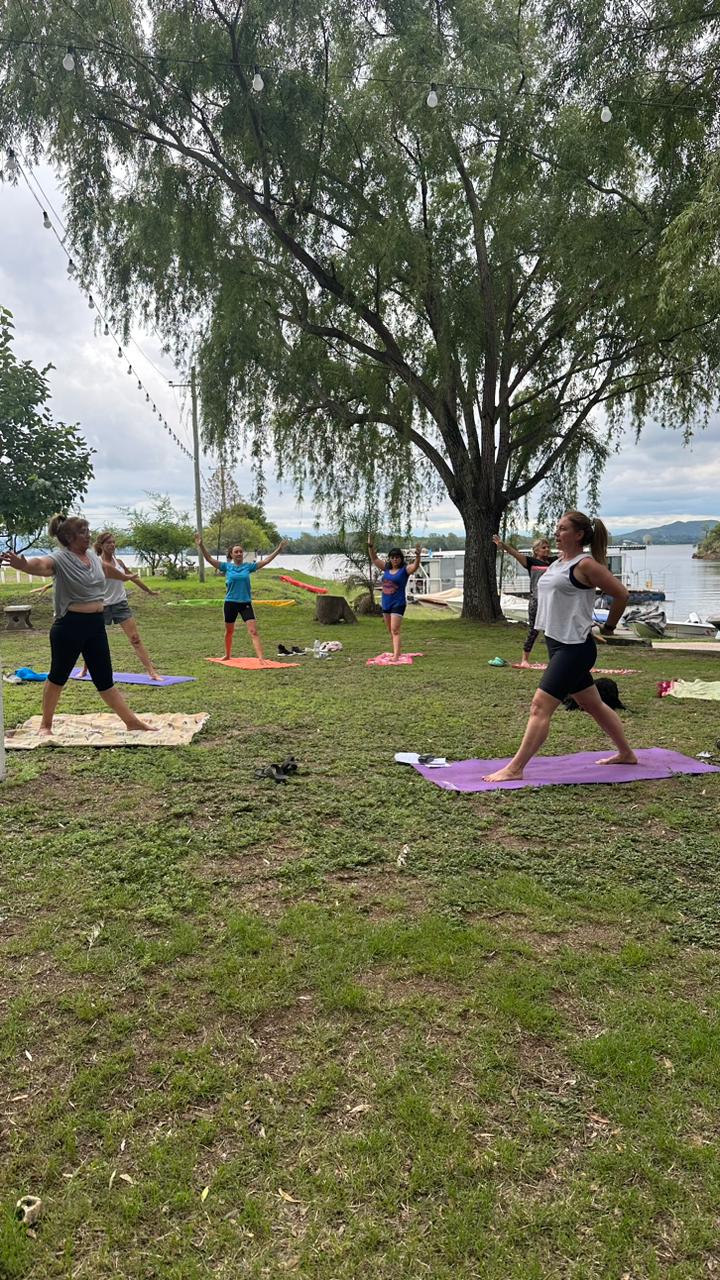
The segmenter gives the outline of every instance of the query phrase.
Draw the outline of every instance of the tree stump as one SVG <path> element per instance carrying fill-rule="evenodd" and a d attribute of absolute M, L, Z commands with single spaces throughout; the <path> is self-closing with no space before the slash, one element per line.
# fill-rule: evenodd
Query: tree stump
<path fill-rule="evenodd" d="M 325 595 L 317 597 L 315 619 L 319 623 L 323 625 L 333 625 L 343 622 L 356 623 L 357 619 L 347 600 L 344 596 Z"/>

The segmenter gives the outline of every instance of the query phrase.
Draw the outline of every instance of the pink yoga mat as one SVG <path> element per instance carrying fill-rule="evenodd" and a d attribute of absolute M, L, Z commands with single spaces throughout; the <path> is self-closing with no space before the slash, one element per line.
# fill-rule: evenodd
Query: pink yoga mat
<path fill-rule="evenodd" d="M 629 669 L 593 668 L 592 673 L 599 676 L 614 675 L 624 675 L 637 674 L 639 669 Z M 535 670 L 542 671 L 546 670 L 548 664 L 544 663 L 530 663 L 527 667 L 523 667 L 521 663 L 511 663 L 511 668 L 519 670 Z"/>
<path fill-rule="evenodd" d="M 576 785 L 602 783 L 619 783 L 666 779 L 678 774 L 704 774 L 720 772 L 720 768 L 671 750 L 656 748 L 637 750 L 638 765 L 602 765 L 597 762 L 613 752 L 611 746 L 609 751 L 582 752 L 568 755 L 535 757 L 526 767 L 522 781 L 486 782 L 483 775 L 496 771 L 508 763 L 508 759 L 473 759 L 457 762 L 445 768 L 428 768 L 417 763 L 412 766 L 427 780 L 444 789 L 461 792 L 474 792 L 557 785 Z"/>
<path fill-rule="evenodd" d="M 366 663 L 367 666 L 383 666 L 412 665 L 415 657 L 426 656 L 422 653 L 406 653 L 401 655 L 399 659 L 394 659 L 392 653 L 385 652 L 374 658 L 369 659 Z"/>

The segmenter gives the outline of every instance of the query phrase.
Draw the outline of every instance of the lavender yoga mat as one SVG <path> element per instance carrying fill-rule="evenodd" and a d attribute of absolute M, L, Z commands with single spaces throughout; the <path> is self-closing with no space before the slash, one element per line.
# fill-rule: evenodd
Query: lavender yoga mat
<path fill-rule="evenodd" d="M 607 756 L 608 752 L 582 752 L 568 755 L 535 757 L 526 767 L 521 781 L 495 782 L 484 781 L 484 775 L 497 770 L 507 763 L 507 758 L 483 760 L 472 759 L 455 763 L 445 768 L 428 768 L 419 764 L 412 765 L 425 779 L 444 789 L 461 792 L 474 792 L 556 785 L 629 782 L 664 779 L 680 774 L 703 774 L 720 772 L 720 768 L 671 750 L 653 748 L 637 750 L 638 765 L 603 765 L 596 763 Z"/>
<path fill-rule="evenodd" d="M 164 687 L 189 682 L 195 682 L 196 678 L 184 676 L 163 676 L 157 681 L 152 680 L 147 673 L 136 673 L 114 672 L 114 680 L 119 683 L 144 685 L 152 687 Z M 80 676 L 80 668 L 75 668 L 71 673 L 70 679 L 90 681 L 90 675 Z"/>

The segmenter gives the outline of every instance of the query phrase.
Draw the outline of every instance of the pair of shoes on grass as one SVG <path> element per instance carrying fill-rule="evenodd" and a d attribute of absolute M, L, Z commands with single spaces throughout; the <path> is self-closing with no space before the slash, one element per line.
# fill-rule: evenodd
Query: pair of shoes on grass
<path fill-rule="evenodd" d="M 307 651 L 297 646 L 293 646 L 289 649 L 282 644 L 278 644 L 277 649 L 279 655 L 284 656 L 291 656 L 304 654 Z"/>
<path fill-rule="evenodd" d="M 280 765 L 273 763 L 255 771 L 256 778 L 268 778 L 280 784 L 286 784 L 289 776 L 298 773 L 298 764 L 294 756 L 290 756 Z"/>

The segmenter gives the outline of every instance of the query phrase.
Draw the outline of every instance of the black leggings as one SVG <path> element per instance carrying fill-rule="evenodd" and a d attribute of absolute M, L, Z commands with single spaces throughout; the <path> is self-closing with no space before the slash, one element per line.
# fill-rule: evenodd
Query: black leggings
<path fill-rule="evenodd" d="M 48 678 L 51 683 L 61 686 L 65 685 L 81 653 L 86 663 L 91 678 L 98 692 L 107 692 L 114 684 L 112 663 L 103 613 L 87 613 L 67 612 L 63 617 L 54 621 L 50 629 L 51 667 Z"/>
<path fill-rule="evenodd" d="M 539 634 L 535 626 L 538 603 L 536 599 L 530 597 L 528 608 L 528 621 L 529 625 L 527 635 L 523 647 L 523 651 L 526 655 L 530 653 Z"/>
<path fill-rule="evenodd" d="M 540 689 L 561 702 L 567 697 L 591 687 L 594 683 L 591 670 L 597 660 L 597 645 L 591 633 L 584 642 L 576 644 L 566 644 L 545 636 L 550 661 L 539 683 Z"/>

